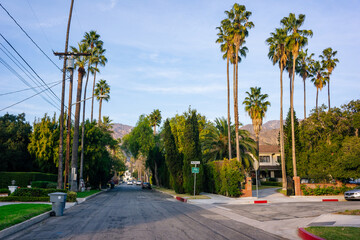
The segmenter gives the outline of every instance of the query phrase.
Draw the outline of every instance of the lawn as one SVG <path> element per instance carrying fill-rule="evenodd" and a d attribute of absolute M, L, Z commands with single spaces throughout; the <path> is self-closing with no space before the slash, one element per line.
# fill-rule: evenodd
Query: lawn
<path fill-rule="evenodd" d="M 94 190 L 96 189 L 82 192 L 78 192 L 77 194 L 77 198 L 84 198 L 96 193 L 100 192 L 102 190 Z"/>
<path fill-rule="evenodd" d="M 352 227 L 307 227 L 309 228 L 305 228 L 305 230 L 315 235 L 325 239 L 328 240 L 358 240 L 360 235 L 360 228 Z"/>
<path fill-rule="evenodd" d="M 346 210 L 343 212 L 339 212 L 336 214 L 349 215 L 356 215 L 360 216 L 360 209 L 356 209 L 358 210 Z"/>
<path fill-rule="evenodd" d="M 171 189 L 163 188 L 156 186 L 151 186 L 155 189 L 161 192 L 167 193 L 167 194 L 175 196 L 175 195 L 181 197 L 189 199 L 211 199 L 210 197 L 203 195 L 195 195 L 195 198 L 194 195 L 188 194 L 179 194 L 175 193 L 175 191 Z"/>
<path fill-rule="evenodd" d="M 48 211 L 52 210 L 52 206 L 48 204 L 9 204 L 11 205 L 0 206 L 0 230 L 1 230 L 24 221 Z"/>

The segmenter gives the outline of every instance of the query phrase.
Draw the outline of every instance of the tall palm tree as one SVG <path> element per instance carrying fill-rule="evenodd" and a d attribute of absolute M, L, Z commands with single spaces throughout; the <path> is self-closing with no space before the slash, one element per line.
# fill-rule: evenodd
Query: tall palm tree
<path fill-rule="evenodd" d="M 150 125 L 153 127 L 153 132 L 154 136 L 156 133 L 156 126 L 159 126 L 161 122 L 162 117 L 161 116 L 161 111 L 159 109 L 155 109 L 149 116 Z"/>
<path fill-rule="evenodd" d="M 336 66 L 339 61 L 337 58 L 334 58 L 337 53 L 337 51 L 333 51 L 330 47 L 323 50 L 323 54 L 318 57 L 322 58 L 322 66 L 328 70 L 328 76 L 327 80 L 328 88 L 328 111 L 330 111 L 330 75 L 331 75 L 333 70 Z"/>
<path fill-rule="evenodd" d="M 106 82 L 106 80 L 100 79 L 100 80 L 96 85 L 95 92 L 95 96 L 97 96 L 97 100 L 99 101 L 99 117 L 98 124 L 101 125 L 101 116 L 102 102 L 103 98 L 106 102 L 107 101 L 110 99 L 109 93 L 110 95 L 110 87 Z"/>
<path fill-rule="evenodd" d="M 240 161 L 240 156 L 239 135 L 239 128 L 238 105 L 238 62 L 239 64 L 238 57 L 239 51 L 241 47 L 245 42 L 245 39 L 248 35 L 248 30 L 254 27 L 254 23 L 248 20 L 252 14 L 250 11 L 246 11 L 246 6 L 235 3 L 230 11 L 225 11 L 228 17 L 231 22 L 231 28 L 229 28 L 232 34 L 233 38 L 233 42 L 235 46 L 235 73 L 233 77 L 234 95 L 234 112 L 235 126 L 236 144 L 236 148 L 237 160 Z"/>
<path fill-rule="evenodd" d="M 326 85 L 326 83 L 328 77 L 321 63 L 319 62 L 321 61 L 313 61 L 311 65 L 310 64 L 311 80 L 314 84 L 317 90 L 316 97 L 316 111 L 318 114 L 318 99 L 319 89 L 321 92 L 322 88 Z"/>
<path fill-rule="evenodd" d="M 85 67 L 87 63 L 88 59 L 84 56 L 77 56 L 75 59 L 75 65 L 78 69 L 78 84 L 77 89 L 76 106 L 75 110 L 74 131 L 73 141 L 72 154 L 72 161 L 71 163 L 72 169 L 77 169 L 78 155 L 79 132 L 79 128 L 81 101 L 82 83 L 84 75 L 86 74 Z M 71 47 L 72 52 L 77 53 L 87 53 L 88 49 L 88 45 L 89 44 L 85 43 L 78 44 L 78 49 L 74 48 L 76 47 Z M 71 187 L 71 191 L 77 191 L 77 181 L 73 179 L 74 174 L 72 171 Z"/>
<path fill-rule="evenodd" d="M 257 148 L 257 158 L 259 161 L 259 135 L 262 127 L 263 119 L 267 110 L 268 106 L 270 106 L 270 102 L 265 100 L 268 98 L 268 94 L 261 94 L 261 88 L 255 87 L 250 87 L 250 92 L 246 92 L 247 96 L 243 102 L 244 106 L 245 104 L 245 109 L 252 120 L 252 123 L 255 135 Z"/>
<path fill-rule="evenodd" d="M 274 33 L 271 33 L 271 37 L 269 37 L 266 41 L 269 46 L 269 51 L 268 56 L 272 61 L 274 65 L 277 63 L 279 64 L 280 72 L 280 146 L 281 156 L 282 178 L 282 182 L 283 190 L 287 189 L 286 171 L 285 164 L 284 138 L 283 123 L 283 79 L 282 79 L 284 68 L 286 65 L 288 53 L 288 49 L 286 47 L 286 43 L 287 31 L 282 28 L 277 28 Z"/>
<path fill-rule="evenodd" d="M 290 35 L 286 39 L 286 43 L 291 53 L 293 62 L 292 68 L 293 67 L 292 73 L 296 73 L 295 72 L 296 61 L 298 57 L 300 49 L 307 45 L 308 41 L 308 36 L 312 36 L 313 34 L 311 30 L 301 30 L 299 29 L 303 24 L 305 20 L 305 15 L 301 14 L 300 13 L 297 19 L 294 13 L 290 13 L 288 17 L 284 17 L 280 22 Z M 292 74 L 290 98 L 291 115 L 292 133 L 292 147 L 293 165 L 294 177 L 297 177 L 296 163 L 295 148 L 295 143 L 294 120 L 294 106 L 293 102 L 294 88 L 294 80 L 295 74 Z"/>
<path fill-rule="evenodd" d="M 299 62 L 299 63 L 296 67 L 296 73 L 297 73 L 301 76 L 303 80 L 304 90 L 304 119 L 306 119 L 306 79 L 311 76 L 310 70 L 310 66 L 313 60 L 312 58 L 314 55 L 312 52 L 309 56 L 308 53 L 308 49 L 304 50 L 306 51 L 301 50 L 299 53 L 299 58 L 298 56 Z"/>

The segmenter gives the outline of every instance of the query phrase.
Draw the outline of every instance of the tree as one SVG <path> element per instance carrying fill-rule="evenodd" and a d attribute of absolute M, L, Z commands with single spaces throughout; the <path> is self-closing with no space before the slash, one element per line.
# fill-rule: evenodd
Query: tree
<path fill-rule="evenodd" d="M 250 87 L 250 92 L 246 92 L 247 96 L 243 102 L 244 106 L 245 104 L 245 109 L 252 120 L 252 123 L 255 135 L 257 148 L 257 159 L 259 162 L 259 136 L 262 126 L 263 119 L 267 110 L 268 106 L 270 106 L 270 102 L 265 100 L 268 98 L 268 94 L 261 94 L 261 88 L 255 87 Z"/>
<path fill-rule="evenodd" d="M 30 142 L 30 136 L 32 127 L 25 119 L 25 113 L 20 114 L 16 116 L 7 113 L 0 117 L 0 171 L 30 171 L 32 168 L 32 160 L 30 155 L 27 149 Z"/>
<path fill-rule="evenodd" d="M 77 89 L 76 106 L 75 110 L 74 131 L 73 141 L 72 154 L 72 160 L 71 165 L 72 169 L 77 169 L 78 163 L 78 157 L 79 135 L 79 128 L 81 101 L 82 84 L 83 78 L 86 72 L 85 69 L 86 64 L 88 59 L 84 56 L 77 56 L 75 59 L 75 65 L 78 69 L 78 84 Z M 76 47 L 71 47 L 72 51 L 75 53 L 87 53 L 88 49 L 88 45 L 85 43 L 78 44 L 78 49 L 74 48 Z M 77 191 L 77 181 L 72 178 L 75 176 L 72 176 L 71 181 L 71 191 Z"/>
<path fill-rule="evenodd" d="M 148 117 L 149 117 L 150 124 L 153 128 L 154 129 L 153 132 L 155 136 L 156 133 L 156 126 L 159 126 L 161 122 L 161 111 L 159 109 L 155 109 Z"/>
<path fill-rule="evenodd" d="M 308 51 L 308 49 L 304 50 L 306 51 L 301 50 L 299 53 L 299 63 L 296 68 L 296 73 L 297 73 L 302 77 L 304 86 L 304 119 L 306 119 L 306 79 L 311 76 L 310 68 L 313 61 L 312 57 L 315 55 L 312 52 L 309 56 Z"/>
<path fill-rule="evenodd" d="M 254 23 L 248 20 L 252 14 L 250 11 L 246 11 L 246 6 L 235 3 L 230 11 L 225 11 L 228 17 L 231 22 L 229 29 L 233 38 L 232 40 L 235 46 L 235 73 L 233 77 L 234 105 L 235 130 L 236 138 L 236 147 L 237 159 L 240 163 L 240 157 L 239 134 L 239 127 L 238 106 L 238 62 L 239 64 L 238 58 L 238 54 L 241 47 L 245 42 L 245 39 L 248 35 L 248 30 L 254 27 Z"/>
<path fill-rule="evenodd" d="M 187 117 L 185 124 L 184 141 L 184 147 L 183 154 L 184 152 L 183 175 L 183 181 L 184 191 L 188 193 L 192 193 L 195 191 L 196 194 L 198 194 L 202 191 L 203 175 L 202 158 L 200 141 L 199 136 L 199 132 L 198 121 L 197 117 L 196 112 L 193 111 L 191 115 Z M 196 188 L 194 191 L 194 177 L 191 171 L 191 161 L 200 161 L 199 169 L 199 173 L 197 175 L 196 184 Z"/>
<path fill-rule="evenodd" d="M 308 41 L 307 36 L 312 36 L 313 34 L 311 30 L 301 30 L 299 29 L 303 24 L 305 20 L 305 15 L 301 14 L 300 13 L 297 19 L 294 13 L 290 13 L 288 17 L 284 17 L 280 22 L 290 35 L 286 39 L 286 44 L 291 52 L 293 63 L 292 67 L 293 67 L 292 73 L 295 73 L 296 62 L 300 49 L 307 45 Z M 292 144 L 293 142 L 292 151 L 294 177 L 297 177 L 296 164 L 295 142 L 294 121 L 294 106 L 293 102 L 294 88 L 294 80 L 295 74 L 292 74 L 291 88 L 290 101 L 291 112 L 292 132 Z"/>
<path fill-rule="evenodd" d="M 337 58 L 333 58 L 336 56 L 337 52 L 338 51 L 333 51 L 330 47 L 323 50 L 323 54 L 319 56 L 322 60 L 322 66 L 328 70 L 327 78 L 328 90 L 328 111 L 330 111 L 330 75 L 331 75 L 333 70 L 336 66 L 339 61 Z"/>
<path fill-rule="evenodd" d="M 176 145 L 174 136 L 172 132 L 169 119 L 167 119 L 164 124 L 164 140 L 165 160 L 167 165 L 170 173 L 170 177 L 172 181 L 172 186 L 176 193 L 184 193 L 183 182 L 183 160 L 181 154 L 180 154 Z"/>
<path fill-rule="evenodd" d="M 283 123 L 283 81 L 282 79 L 284 67 L 286 66 L 288 51 L 286 44 L 287 33 L 286 29 L 282 28 L 277 28 L 275 33 L 271 33 L 271 37 L 266 40 L 266 41 L 269 46 L 269 51 L 268 56 L 272 61 L 274 65 L 277 63 L 279 64 L 280 72 L 280 150 L 281 154 L 282 176 L 282 184 L 284 191 L 287 187 L 286 175 L 285 164 L 284 142 Z"/>
<path fill-rule="evenodd" d="M 100 126 L 101 122 L 101 114 L 102 102 L 103 98 L 106 102 L 108 102 L 110 98 L 109 93 L 110 95 L 110 87 L 106 82 L 106 80 L 102 80 L 102 79 L 96 84 L 95 95 L 96 97 L 97 95 L 97 99 L 99 102 L 99 118 L 98 122 Z"/>
<path fill-rule="evenodd" d="M 319 61 L 313 61 L 310 67 L 311 76 L 311 80 L 314 84 L 317 90 L 316 95 L 316 111 L 318 111 L 318 98 L 319 90 L 321 91 L 324 86 L 326 85 L 326 81 L 327 77 L 321 64 Z"/>

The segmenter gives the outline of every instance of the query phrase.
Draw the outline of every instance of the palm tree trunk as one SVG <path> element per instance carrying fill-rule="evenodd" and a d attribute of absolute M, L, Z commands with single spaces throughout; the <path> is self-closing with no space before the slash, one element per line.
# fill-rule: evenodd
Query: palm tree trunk
<path fill-rule="evenodd" d="M 294 80 L 295 74 L 292 74 L 291 94 L 290 96 L 291 98 L 291 103 L 290 101 L 291 107 L 291 123 L 292 141 L 292 151 L 293 169 L 294 177 L 297 177 L 296 160 L 295 140 L 294 121 L 294 103 L 293 98 L 294 100 Z M 297 56 L 296 54 L 293 54 L 293 73 L 295 73 L 295 63 Z"/>
<path fill-rule="evenodd" d="M 80 170 L 80 179 L 83 179 L 83 170 L 84 152 L 84 144 L 85 126 L 85 117 L 86 95 L 87 87 L 89 76 L 89 72 L 90 66 L 88 66 L 87 77 L 85 84 L 84 95 L 83 108 L 82 125 L 82 132 L 81 149 L 81 153 Z"/>
<path fill-rule="evenodd" d="M 235 75 L 235 88 L 234 90 L 235 94 L 234 98 L 235 104 L 234 103 L 235 119 L 235 124 L 236 142 L 236 147 L 237 161 L 239 162 L 241 161 L 240 156 L 239 139 L 239 135 L 238 131 L 239 127 L 238 106 L 238 53 L 239 47 L 237 44 L 236 48 L 236 52 L 235 67 L 236 74 Z"/>
<path fill-rule="evenodd" d="M 283 120 L 283 78 L 282 80 L 283 72 L 283 67 L 281 63 L 280 68 L 280 92 L 281 90 L 280 97 L 280 147 L 281 157 L 282 177 L 282 184 L 283 190 L 286 190 L 287 188 L 286 169 L 285 162 L 284 141 L 284 137 Z"/>
<path fill-rule="evenodd" d="M 99 107 L 99 117 L 98 124 L 100 127 L 101 121 L 101 113 L 102 103 L 102 99 L 100 96 Z"/>
<path fill-rule="evenodd" d="M 69 173 L 70 151 L 71 131 L 71 119 L 72 101 L 73 81 L 73 69 L 71 69 L 70 72 L 69 94 L 68 111 L 67 127 L 66 152 L 65 168 L 64 183 L 64 189 L 66 189 L 66 185 L 68 180 L 67 178 Z"/>
<path fill-rule="evenodd" d="M 231 135 L 230 118 L 230 88 L 229 71 L 229 64 L 230 56 L 227 56 L 227 106 L 228 114 L 227 118 L 228 128 L 228 145 L 229 161 L 232 157 L 231 146 Z"/>
<path fill-rule="evenodd" d="M 91 123 L 93 120 L 93 114 L 94 98 L 95 83 L 96 75 L 96 70 L 94 73 L 94 77 L 92 91 L 92 98 L 91 113 Z M 95 67 L 97 68 L 98 63 L 97 62 Z"/>
<path fill-rule="evenodd" d="M 64 56 L 63 70 L 62 81 L 62 85 L 61 104 L 59 126 L 60 130 L 59 143 L 59 153 L 58 170 L 57 189 L 61 189 L 63 184 L 63 133 L 64 111 L 65 91 L 65 86 L 66 66 L 66 62 L 67 58 L 68 57 Z M 71 3 L 68 21 L 66 36 L 65 47 L 65 53 L 67 53 L 70 27 L 71 20 L 74 0 L 72 0 Z"/>
<path fill-rule="evenodd" d="M 156 132 L 156 123 L 153 127 L 153 133 L 155 136 Z"/>
<path fill-rule="evenodd" d="M 78 71 L 78 82 L 77 91 L 76 106 L 75 111 L 74 132 L 73 140 L 72 155 L 72 160 L 71 164 L 72 170 L 71 172 L 76 171 L 73 173 L 77 174 L 78 159 L 78 155 L 79 135 L 79 131 L 80 111 L 81 105 L 80 100 L 81 102 L 82 81 L 84 73 L 85 73 L 84 69 L 80 68 Z M 74 174 L 70 174 L 72 175 L 71 180 L 71 191 L 73 191 L 77 192 L 78 188 L 77 187 L 77 180 L 74 179 Z"/>
<path fill-rule="evenodd" d="M 317 86 L 316 99 L 316 111 L 318 114 L 318 95 L 319 89 Z"/>
<path fill-rule="evenodd" d="M 304 88 L 304 119 L 306 119 L 306 82 L 305 84 L 306 79 L 304 76 L 303 80 Z"/>
<path fill-rule="evenodd" d="M 330 78 L 329 76 L 328 83 L 328 112 L 329 112 L 331 107 L 330 104 Z"/>

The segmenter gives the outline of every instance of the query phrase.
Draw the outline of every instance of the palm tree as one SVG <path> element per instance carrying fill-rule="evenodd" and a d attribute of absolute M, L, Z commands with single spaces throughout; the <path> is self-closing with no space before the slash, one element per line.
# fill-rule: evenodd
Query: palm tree
<path fill-rule="evenodd" d="M 286 43 L 287 31 L 282 28 L 277 28 L 274 33 L 271 33 L 271 37 L 269 37 L 266 41 L 269 46 L 269 51 L 268 56 L 272 61 L 274 65 L 277 63 L 279 64 L 280 72 L 280 146 L 281 156 L 282 178 L 282 182 L 283 190 L 287 189 L 286 173 L 285 162 L 284 139 L 283 122 L 283 81 L 282 79 L 284 68 L 286 65 L 288 53 L 288 49 L 286 47 Z"/>
<path fill-rule="evenodd" d="M 88 59 L 84 56 L 77 56 L 75 59 L 75 65 L 78 69 L 78 84 L 77 89 L 76 106 L 75 110 L 74 131 L 73 141 L 72 154 L 72 161 L 71 163 L 72 169 L 77 169 L 78 155 L 79 132 L 80 111 L 81 105 L 80 107 L 81 102 L 82 82 L 83 78 L 86 72 L 85 69 Z M 85 43 L 78 44 L 78 49 L 74 48 L 76 47 L 71 47 L 72 52 L 77 53 L 87 53 L 88 49 L 88 45 L 89 44 Z M 72 176 L 71 183 L 71 191 L 77 191 L 77 182 Z"/>
<path fill-rule="evenodd" d="M 150 125 L 153 127 L 153 132 L 154 136 L 156 133 L 156 126 L 159 126 L 161 122 L 162 117 L 161 116 L 161 111 L 159 109 L 155 109 L 149 116 Z"/>
<path fill-rule="evenodd" d="M 248 30 L 254 27 L 254 23 L 248 20 L 252 14 L 250 11 L 246 11 L 246 6 L 235 3 L 230 11 L 224 11 L 227 15 L 229 20 L 231 20 L 231 27 L 229 27 L 229 31 L 231 32 L 232 40 L 235 46 L 235 73 L 233 77 L 234 95 L 234 112 L 235 126 L 236 144 L 236 148 L 237 160 L 240 161 L 240 156 L 239 135 L 239 128 L 238 105 L 238 66 L 239 60 L 238 56 L 241 46 L 245 43 L 245 39 L 248 35 Z"/>
<path fill-rule="evenodd" d="M 255 135 L 257 148 L 257 159 L 259 159 L 259 136 L 262 126 L 263 119 L 267 110 L 268 106 L 270 106 L 270 102 L 265 100 L 268 98 L 268 94 L 261 94 L 261 88 L 255 87 L 256 88 L 251 87 L 250 92 L 246 92 L 247 96 L 243 102 L 244 105 L 245 103 L 245 109 L 252 120 L 252 123 Z"/>
<path fill-rule="evenodd" d="M 324 69 L 320 62 L 318 61 L 313 61 L 311 65 L 310 64 L 311 80 L 314 84 L 317 90 L 316 97 L 316 111 L 318 114 L 318 98 L 319 90 L 321 91 L 324 86 L 326 85 L 327 75 L 324 71 Z"/>
<path fill-rule="evenodd" d="M 98 124 L 101 125 L 101 116 L 102 100 L 108 101 L 110 98 L 109 93 L 110 95 L 110 87 L 106 82 L 106 80 L 104 80 L 100 79 L 100 80 L 96 85 L 95 92 L 95 96 L 97 96 L 97 100 L 99 101 L 99 117 Z"/>
<path fill-rule="evenodd" d="M 299 63 L 296 67 L 296 73 L 297 73 L 302 77 L 304 86 L 304 119 L 306 119 L 306 79 L 311 76 L 310 70 L 310 66 L 313 61 L 312 57 L 315 55 L 313 53 L 309 55 L 308 54 L 308 50 L 307 48 L 304 52 L 302 49 L 299 53 L 299 55 L 298 60 L 299 58 Z"/>
<path fill-rule="evenodd" d="M 330 111 L 330 75 L 331 75 L 333 70 L 336 66 L 339 61 L 337 58 L 334 58 L 337 53 L 337 51 L 333 51 L 330 47 L 323 50 L 323 54 L 318 57 L 322 58 L 322 66 L 328 70 L 328 76 L 327 80 L 328 86 L 328 111 Z"/>
<path fill-rule="evenodd" d="M 291 52 L 293 63 L 292 67 L 293 67 L 292 73 L 295 73 L 296 62 L 300 49 L 307 45 L 308 41 L 307 36 L 312 36 L 313 34 L 311 30 L 302 30 L 298 29 L 303 25 L 305 19 L 305 15 L 301 14 L 300 13 L 297 19 L 294 13 L 290 13 L 288 17 L 284 17 L 280 22 L 290 35 L 286 39 L 286 44 Z M 293 102 L 294 84 L 294 80 L 295 74 L 292 74 L 290 98 L 291 115 L 292 133 L 292 149 L 293 163 L 294 177 L 297 177 L 296 163 L 295 150 L 295 143 L 294 120 L 294 106 Z"/>

